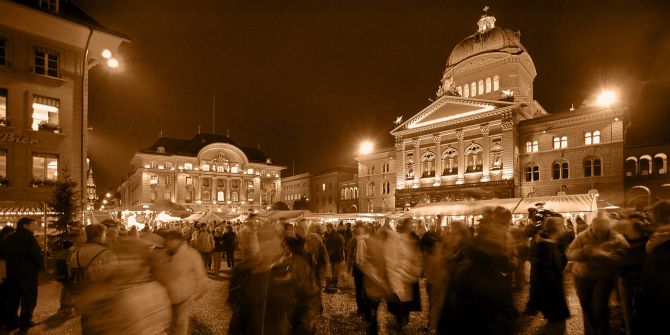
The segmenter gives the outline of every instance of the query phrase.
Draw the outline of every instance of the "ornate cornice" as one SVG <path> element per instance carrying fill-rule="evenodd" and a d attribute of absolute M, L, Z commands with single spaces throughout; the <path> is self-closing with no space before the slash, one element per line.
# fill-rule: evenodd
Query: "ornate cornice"
<path fill-rule="evenodd" d="M 400 129 L 391 133 L 396 136 L 403 136 L 426 132 L 435 129 L 453 126 L 460 126 L 464 123 L 469 123 L 469 122 L 485 120 L 499 115 L 513 115 L 513 111 L 518 107 L 515 105 L 511 105 L 492 110 L 490 111 L 461 118 L 433 124 L 421 127 L 409 129 Z M 440 98 L 445 99 L 446 97 Z M 503 113 L 508 112 L 507 114 Z"/>

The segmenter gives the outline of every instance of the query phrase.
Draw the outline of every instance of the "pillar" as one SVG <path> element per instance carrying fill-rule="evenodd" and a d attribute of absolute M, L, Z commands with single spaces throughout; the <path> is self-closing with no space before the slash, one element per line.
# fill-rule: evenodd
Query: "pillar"
<path fill-rule="evenodd" d="M 514 127 L 514 123 L 510 113 L 509 117 L 502 120 L 501 124 L 503 132 L 502 136 L 503 154 L 502 161 L 503 159 L 503 165 L 502 178 L 507 180 L 514 178 L 515 164 L 515 156 L 516 154 L 514 149 L 515 145 Z"/>
<path fill-rule="evenodd" d="M 464 130 L 460 129 L 456 131 L 456 135 L 458 140 L 458 174 L 456 184 L 464 184 L 465 162 L 464 143 L 463 139 L 464 135 Z"/>
<path fill-rule="evenodd" d="M 420 184 L 421 171 L 420 150 L 420 138 L 419 140 L 418 138 L 413 140 L 414 150 L 414 183 L 413 187 L 418 188 Z"/>
<path fill-rule="evenodd" d="M 443 168 L 442 168 L 441 141 L 441 137 L 440 135 L 436 135 L 432 137 L 435 144 L 435 175 L 434 182 L 433 186 L 440 186 L 441 182 L 441 176 Z"/>
<path fill-rule="evenodd" d="M 405 142 L 402 142 L 401 139 L 396 139 L 395 147 L 396 151 L 396 165 L 397 163 L 396 170 L 396 189 L 404 189 L 405 187 L 406 172 L 405 153 Z M 363 175 L 359 171 L 359 176 Z"/>
<path fill-rule="evenodd" d="M 482 146 L 483 144 L 482 163 L 483 167 L 482 168 L 483 173 L 482 175 L 481 182 L 485 182 L 489 181 L 490 153 L 490 148 L 489 129 L 488 125 L 482 125 L 480 128 L 483 137 L 483 141 Z"/>

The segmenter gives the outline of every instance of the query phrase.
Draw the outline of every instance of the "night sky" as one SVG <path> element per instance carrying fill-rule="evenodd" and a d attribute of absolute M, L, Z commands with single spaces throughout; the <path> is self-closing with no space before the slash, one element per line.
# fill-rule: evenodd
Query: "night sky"
<path fill-rule="evenodd" d="M 480 1 L 412 0 L 400 1 L 270 0 L 119 0 L 109 1 L 79 0 L 74 2 L 105 26 L 130 36 L 133 42 L 119 49 L 120 69 L 112 70 L 99 66 L 92 70 L 90 80 L 90 154 L 99 191 L 119 186 L 128 171 L 128 163 L 136 151 L 152 144 L 162 131 L 166 137 L 191 138 L 201 124 L 203 132 L 212 132 L 212 94 L 216 94 L 216 133 L 229 134 L 239 145 L 258 146 L 276 161 L 290 168 L 294 160 L 296 172 L 318 171 L 337 164 L 352 164 L 359 141 L 370 137 L 380 146 L 392 146 L 391 130 L 396 116 L 410 117 L 429 104 L 428 98 L 433 98 L 450 52 L 459 41 L 474 33 L 483 5 L 490 4 L 497 26 L 522 31 L 521 39 L 534 61 L 538 74 L 534 83 L 534 97 L 551 113 L 566 111 L 573 102 L 578 107 L 584 98 L 604 87 L 618 87 L 630 103 L 634 133 L 644 133 L 647 140 L 665 135 L 665 122 L 657 122 L 659 116 L 670 116 L 669 104 L 648 102 L 653 98 L 668 98 L 670 73 L 670 1 L 656 0 L 575 1 L 557 0 Z"/>

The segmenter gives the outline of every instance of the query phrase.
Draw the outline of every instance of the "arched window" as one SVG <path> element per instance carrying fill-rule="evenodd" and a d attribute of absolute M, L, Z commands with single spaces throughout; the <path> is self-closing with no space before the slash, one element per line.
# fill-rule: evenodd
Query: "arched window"
<path fill-rule="evenodd" d="M 558 137 L 553 137 L 553 149 L 560 149 L 560 138 Z"/>
<path fill-rule="evenodd" d="M 561 148 L 567 148 L 568 146 L 568 137 L 566 136 L 562 136 L 561 139 Z"/>
<path fill-rule="evenodd" d="M 480 95 L 485 93 L 484 88 L 484 82 L 483 80 L 479 80 L 478 83 L 478 94 Z"/>
<path fill-rule="evenodd" d="M 434 177 L 435 175 L 435 155 L 432 151 L 428 151 L 423 154 L 421 158 L 422 168 L 422 178 L 430 177 Z"/>
<path fill-rule="evenodd" d="M 526 174 L 525 179 L 526 182 L 539 181 L 540 177 L 539 168 L 539 166 L 533 163 L 533 164 L 528 165 L 525 170 Z"/>
<path fill-rule="evenodd" d="M 500 79 L 499 75 L 495 75 L 493 79 L 493 91 L 499 91 Z"/>
<path fill-rule="evenodd" d="M 599 130 L 595 130 L 597 131 L 594 131 L 592 137 L 593 135 L 592 142 L 594 144 L 600 144 L 600 138 L 601 132 Z"/>
<path fill-rule="evenodd" d="M 367 185 L 367 196 L 374 196 L 374 182 L 369 182 Z"/>
<path fill-rule="evenodd" d="M 474 172 L 478 172 L 482 171 L 482 150 L 483 152 L 482 146 L 476 143 L 469 145 L 465 150 L 465 155 L 466 173 Z"/>
<path fill-rule="evenodd" d="M 588 158 L 584 160 L 584 177 L 599 176 L 603 175 L 602 174 L 602 163 L 600 159 L 598 158 Z"/>
<path fill-rule="evenodd" d="M 217 201 L 223 202 L 224 200 L 225 202 L 225 193 L 222 191 L 218 191 L 217 194 Z"/>
<path fill-rule="evenodd" d="M 592 143 L 592 133 L 590 132 L 586 132 L 584 136 L 584 144 L 587 145 L 591 145 Z"/>
<path fill-rule="evenodd" d="M 654 156 L 653 165 L 653 170 L 657 172 L 655 173 L 662 174 L 666 174 L 667 172 L 667 156 L 663 153 L 659 153 Z"/>
<path fill-rule="evenodd" d="M 648 175 L 652 174 L 652 160 L 651 156 L 647 155 L 644 155 L 640 157 L 639 164 L 639 169 L 640 175 Z"/>
<path fill-rule="evenodd" d="M 528 153 L 532 152 L 532 142 L 528 141 L 530 142 L 526 142 L 526 152 Z"/>
<path fill-rule="evenodd" d="M 553 179 L 567 179 L 569 176 L 569 166 L 567 162 L 554 162 L 552 165 L 552 175 Z"/>
<path fill-rule="evenodd" d="M 469 86 L 470 85 L 466 84 L 464 86 L 464 93 L 463 97 L 468 98 L 469 96 L 469 91 L 470 93 Z"/>
<path fill-rule="evenodd" d="M 443 162 L 442 167 L 443 165 L 443 170 L 442 175 L 444 176 L 453 175 L 458 173 L 458 151 L 452 147 L 448 147 L 443 151 L 442 156 Z"/>
<path fill-rule="evenodd" d="M 532 143 L 532 151 L 534 152 L 538 152 L 539 150 L 539 142 L 536 140 L 535 139 Z"/>
<path fill-rule="evenodd" d="M 354 187 L 353 192 L 354 199 L 358 199 L 359 195 L 358 192 L 358 188 L 356 187 Z"/>
<path fill-rule="evenodd" d="M 406 160 L 406 179 L 414 179 L 415 174 L 414 165 L 414 160 L 413 153 L 407 153 Z"/>
<path fill-rule="evenodd" d="M 625 170 L 626 176 L 633 176 L 637 175 L 637 158 L 631 156 L 626 159 L 625 164 Z"/>
<path fill-rule="evenodd" d="M 502 156 L 503 148 L 501 144 L 500 143 L 496 143 L 491 146 L 490 151 L 490 160 L 489 158 L 490 165 L 490 169 L 493 170 L 498 170 L 502 169 Z"/>
<path fill-rule="evenodd" d="M 239 200 L 239 193 L 237 191 L 233 191 L 232 193 L 231 191 L 231 201 L 234 202 L 238 202 Z"/>
<path fill-rule="evenodd" d="M 475 82 L 473 82 L 470 84 L 470 88 L 471 96 L 473 97 L 477 95 L 477 87 Z"/>
<path fill-rule="evenodd" d="M 486 93 L 487 93 L 491 92 L 491 88 L 492 84 L 491 79 L 492 78 L 488 77 L 486 79 Z"/>

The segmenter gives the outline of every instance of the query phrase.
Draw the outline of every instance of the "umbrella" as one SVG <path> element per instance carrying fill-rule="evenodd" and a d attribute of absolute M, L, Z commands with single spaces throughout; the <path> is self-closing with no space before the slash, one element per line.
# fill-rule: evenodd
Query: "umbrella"
<path fill-rule="evenodd" d="M 529 208 L 537 208 L 537 204 L 542 203 L 542 208 L 548 210 L 558 213 L 579 212 L 591 212 L 597 210 L 596 199 L 593 195 L 585 194 L 580 194 L 576 195 L 565 195 L 528 198 L 523 198 L 514 211 L 515 214 L 527 214 Z"/>

